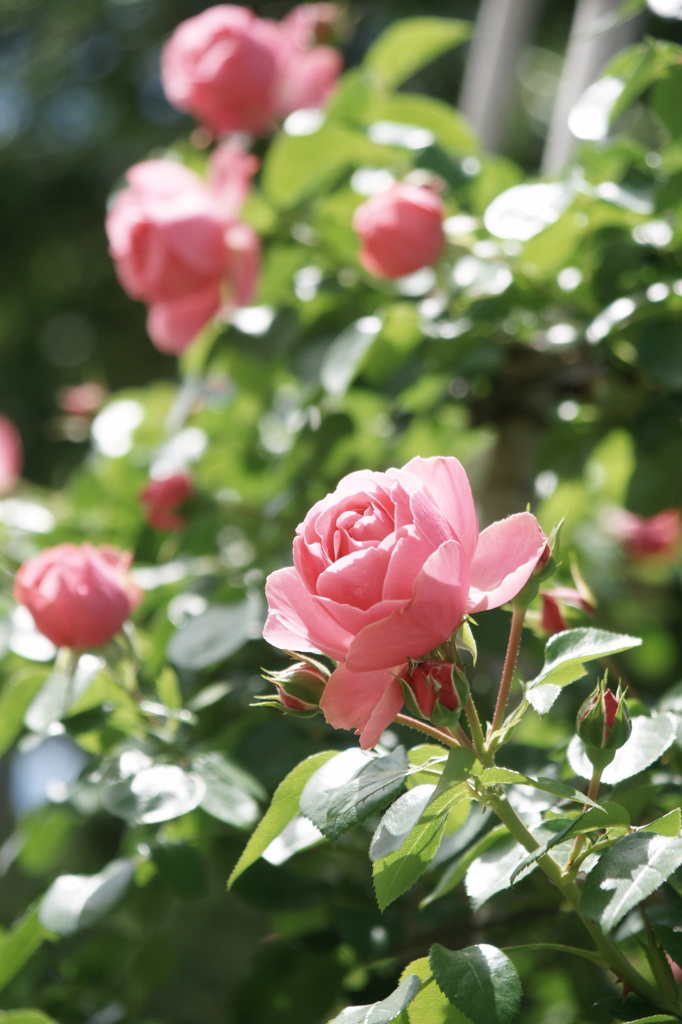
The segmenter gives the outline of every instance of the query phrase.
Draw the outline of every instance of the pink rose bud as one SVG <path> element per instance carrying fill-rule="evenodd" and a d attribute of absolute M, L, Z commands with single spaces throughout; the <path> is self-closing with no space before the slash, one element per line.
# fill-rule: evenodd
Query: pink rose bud
<path fill-rule="evenodd" d="M 5 416 L 0 416 L 0 496 L 9 493 L 16 485 L 20 477 L 23 466 L 23 447 L 20 434 L 13 422 Z"/>
<path fill-rule="evenodd" d="M 182 352 L 219 311 L 233 306 L 247 304 L 253 296 L 258 275 L 259 241 L 251 229 L 235 220 L 258 162 L 234 146 L 219 147 L 211 162 L 209 184 L 174 160 L 148 160 L 130 168 L 126 175 L 129 185 L 115 196 L 106 218 L 106 229 L 119 281 L 128 294 L 150 305 L 147 326 L 152 342 L 162 351 L 175 354 Z"/>
<path fill-rule="evenodd" d="M 564 617 L 562 605 L 578 609 L 590 615 L 594 612 L 594 607 L 577 589 L 565 586 L 558 586 L 549 590 L 540 591 L 541 605 L 541 626 L 544 632 L 550 635 L 563 631 L 569 627 Z"/>
<path fill-rule="evenodd" d="M 330 16 L 323 10 L 318 18 L 304 9 L 292 11 L 281 24 L 258 17 L 244 7 L 223 3 L 181 23 L 163 50 L 161 62 L 162 83 L 168 100 L 177 107 L 192 114 L 217 136 L 239 132 L 259 136 L 272 130 L 278 120 L 299 107 L 318 107 L 324 103 L 340 72 L 342 58 L 333 48 L 315 45 L 316 23 Z"/>
<path fill-rule="evenodd" d="M 466 679 L 451 662 L 434 659 L 426 659 L 413 667 L 404 680 L 407 693 L 403 691 L 406 697 L 406 703 L 411 710 L 417 710 L 421 716 L 427 720 L 446 725 L 455 724 L 469 695 Z"/>
<path fill-rule="evenodd" d="M 623 692 L 619 685 L 616 695 L 612 690 L 605 688 L 604 681 L 600 681 L 596 689 L 583 703 L 577 714 L 577 732 L 585 746 L 586 754 L 596 769 L 601 770 L 612 762 L 617 750 L 627 741 L 631 733 L 631 720 Z"/>
<path fill-rule="evenodd" d="M 330 674 L 326 667 L 311 659 L 296 663 L 277 673 L 265 673 L 265 677 L 275 686 L 278 695 L 262 695 L 257 697 L 258 706 L 271 706 L 297 717 L 312 717 L 318 714 L 320 701 Z"/>
<path fill-rule="evenodd" d="M 671 555 L 677 547 L 682 533 L 682 517 L 677 509 L 669 508 L 649 518 L 643 518 L 625 509 L 614 510 L 609 523 L 613 534 L 619 539 L 628 555 L 634 559 L 655 555 Z"/>
<path fill-rule="evenodd" d="M 410 659 L 420 659 L 451 637 L 465 616 L 510 602 L 529 579 L 548 540 L 534 517 L 525 511 L 490 526 L 480 534 L 471 490 L 465 471 L 455 457 L 414 458 L 403 467 L 382 472 L 359 471 L 342 478 L 335 491 L 316 503 L 297 529 L 293 547 L 293 566 L 271 573 L 266 585 L 269 613 L 263 634 L 270 643 L 286 650 L 322 652 L 339 663 L 326 686 L 320 705 L 329 723 L 336 727 L 360 730 L 362 746 L 373 746 L 404 704 L 400 680 Z"/>
<path fill-rule="evenodd" d="M 186 473 L 178 473 L 162 479 L 150 480 L 140 494 L 140 499 L 143 509 L 144 517 L 147 523 L 156 529 L 164 531 L 168 531 L 180 528 L 186 525 L 186 520 L 178 511 L 194 494 L 194 487 L 190 476 Z"/>
<path fill-rule="evenodd" d="M 66 543 L 45 550 L 22 565 L 15 576 L 14 597 L 29 610 L 39 631 L 56 645 L 76 649 L 99 647 L 107 643 L 120 629 L 132 610 L 139 602 L 142 593 L 127 575 L 133 556 L 110 547 L 96 547 L 89 544 L 78 546 Z"/>
<path fill-rule="evenodd" d="M 429 188 L 404 182 L 394 184 L 385 192 L 375 195 L 357 208 L 353 218 L 353 227 L 361 242 L 359 259 L 364 268 L 377 277 L 397 278 L 434 264 L 438 261 L 445 243 L 443 226 L 444 210 L 441 199 Z"/>

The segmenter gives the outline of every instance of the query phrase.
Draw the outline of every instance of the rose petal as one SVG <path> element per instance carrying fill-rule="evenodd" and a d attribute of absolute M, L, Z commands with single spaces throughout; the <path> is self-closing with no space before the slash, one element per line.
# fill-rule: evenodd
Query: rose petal
<path fill-rule="evenodd" d="M 473 558 L 479 533 L 477 518 L 471 488 L 466 473 L 460 462 L 452 457 L 434 457 L 426 459 L 416 456 L 402 468 L 418 477 L 433 503 L 448 520 L 462 546 L 467 557 Z"/>
<path fill-rule="evenodd" d="M 470 613 L 498 607 L 509 601 L 522 589 L 536 567 L 547 543 L 547 539 L 535 517 L 525 511 L 494 523 L 481 533 L 471 568 L 471 586 L 467 608 Z"/>
<path fill-rule="evenodd" d="M 170 301 L 156 303 L 150 306 L 147 322 L 147 330 L 152 341 L 160 351 L 170 354 L 178 354 L 184 351 L 202 329 L 217 312 L 220 306 L 220 283 L 216 281 L 199 291 L 190 293 Z"/>
<path fill-rule="evenodd" d="M 356 673 L 349 670 L 345 664 L 340 664 L 326 684 L 320 706 L 328 723 L 336 728 L 357 729 L 361 734 L 361 746 L 367 748 L 375 745 L 383 731 L 393 720 L 403 705 L 402 690 L 397 676 L 403 671 L 402 666 L 377 671 Z"/>
<path fill-rule="evenodd" d="M 337 660 L 342 659 L 352 639 L 351 635 L 329 616 L 323 607 L 312 599 L 294 568 L 290 567 L 271 573 L 266 582 L 266 594 L 270 611 L 262 634 L 268 642 L 279 648 L 324 653 Z"/>

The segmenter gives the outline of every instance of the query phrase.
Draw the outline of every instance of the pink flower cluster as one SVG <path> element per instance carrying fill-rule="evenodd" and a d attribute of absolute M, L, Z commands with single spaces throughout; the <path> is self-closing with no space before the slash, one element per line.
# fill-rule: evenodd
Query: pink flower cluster
<path fill-rule="evenodd" d="M 526 583 L 546 551 L 547 539 L 531 513 L 520 513 L 490 526 L 480 534 L 470 486 L 464 469 L 456 458 L 415 458 L 401 468 L 381 473 L 358 471 L 343 478 L 334 492 L 315 504 L 297 529 L 293 547 L 294 566 L 271 573 L 265 586 L 270 610 L 263 634 L 270 643 L 287 650 L 323 653 L 339 663 L 325 687 L 320 707 L 332 726 L 358 730 L 363 748 L 373 746 L 401 708 L 403 700 L 399 677 L 406 675 L 407 660 L 421 658 L 452 636 L 466 615 L 502 605 L 513 598 Z"/>
<path fill-rule="evenodd" d="M 334 4 L 320 3 L 295 8 L 280 22 L 260 18 L 247 8 L 225 3 L 210 8 L 180 24 L 164 48 L 161 61 L 162 81 L 167 98 L 174 106 L 195 116 L 216 136 L 236 132 L 257 136 L 270 132 L 277 122 L 296 109 L 322 107 L 333 88 L 341 69 L 341 55 L 332 47 L 315 45 L 317 36 L 322 35 L 336 16 Z"/>
<path fill-rule="evenodd" d="M 226 144 L 218 148 L 211 158 L 207 183 L 179 163 L 169 159 L 149 160 L 135 165 L 125 174 L 129 185 L 116 195 L 106 218 L 106 229 L 120 284 L 132 296 L 149 304 L 147 327 L 151 339 L 162 352 L 178 354 L 186 348 L 206 324 L 221 310 L 250 303 L 256 286 L 260 252 L 259 240 L 251 228 L 237 220 L 258 164 L 256 159 L 237 147 Z"/>

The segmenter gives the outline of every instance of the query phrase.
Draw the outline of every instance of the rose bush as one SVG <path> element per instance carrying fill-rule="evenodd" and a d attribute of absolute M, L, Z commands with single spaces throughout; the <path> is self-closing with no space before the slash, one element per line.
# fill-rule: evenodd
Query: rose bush
<path fill-rule="evenodd" d="M 375 276 L 392 279 L 412 273 L 424 267 L 433 265 L 440 257 L 445 241 L 443 226 L 444 210 L 440 197 L 430 188 L 398 181 L 385 191 L 370 198 L 356 209 L 353 219 L 353 227 L 362 242 L 358 257 L 363 267 Z"/>
<path fill-rule="evenodd" d="M 96 547 L 89 544 L 77 545 L 66 543 L 45 550 L 24 563 L 15 575 L 14 597 L 29 610 L 39 631 L 56 645 L 78 650 L 103 646 L 118 632 L 140 599 L 140 591 L 127 575 L 133 556 L 108 546 Z"/>
<path fill-rule="evenodd" d="M 329 21 L 328 4 L 320 5 L 319 19 L 314 11 L 318 5 L 311 5 L 310 11 L 295 9 L 280 23 L 256 17 L 248 8 L 223 3 L 181 23 L 170 38 L 162 53 L 162 82 L 168 99 L 175 106 L 192 114 L 217 136 L 232 132 L 241 132 L 256 136 L 269 132 L 280 118 L 301 107 L 319 107 L 324 103 L 341 70 L 341 55 L 331 47 L 313 45 L 317 21 Z"/>
<path fill-rule="evenodd" d="M 126 174 L 128 185 L 115 196 L 106 218 L 106 229 L 119 281 L 128 294 L 149 304 L 147 327 L 151 339 L 162 352 L 181 353 L 220 309 L 249 304 L 256 286 L 259 266 L 259 240 L 250 227 L 237 221 L 238 214 L 258 164 L 256 159 L 235 146 L 220 146 L 210 161 L 208 183 L 175 161 L 165 159 L 144 161 L 130 168 Z"/>
<path fill-rule="evenodd" d="M 452 636 L 466 614 L 496 607 L 512 599 L 529 579 L 548 543 L 534 515 L 521 513 L 495 523 L 480 533 L 469 481 L 457 458 L 414 458 L 402 468 L 380 473 L 359 470 L 343 478 L 334 492 L 315 504 L 297 529 L 293 547 L 294 566 L 271 573 L 266 584 L 269 612 L 263 635 L 271 644 L 285 649 L 323 653 L 339 663 L 326 686 L 320 706 L 332 726 L 359 730 L 362 746 L 373 746 L 403 705 L 399 676 L 408 658 L 420 658 Z"/>

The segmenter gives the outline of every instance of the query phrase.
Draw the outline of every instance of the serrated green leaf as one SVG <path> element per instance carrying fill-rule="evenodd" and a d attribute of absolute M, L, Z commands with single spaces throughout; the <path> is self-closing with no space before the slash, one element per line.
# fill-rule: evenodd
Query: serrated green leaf
<path fill-rule="evenodd" d="M 604 852 L 586 878 L 581 894 L 580 910 L 583 915 L 599 922 L 604 931 L 609 932 L 620 922 L 625 915 L 659 887 L 682 863 L 682 839 L 639 832 L 625 837 Z"/>
<path fill-rule="evenodd" d="M 518 974 L 511 960 L 496 947 L 486 944 L 480 944 L 457 951 L 451 951 L 436 943 L 430 953 L 429 962 L 436 982 L 451 1003 L 475 1024 L 512 1024 L 517 1019 L 522 997 L 522 989 Z"/>
<path fill-rule="evenodd" d="M 392 24 L 372 45 L 367 52 L 363 63 L 366 70 L 388 88 L 395 88 L 439 56 L 470 37 L 472 25 L 464 20 L 424 16 L 400 19 Z"/>
<path fill-rule="evenodd" d="M 538 713 L 543 714 L 550 709 L 561 688 L 586 675 L 585 663 L 630 649 L 641 644 L 641 638 L 590 628 L 578 628 L 557 633 L 548 640 L 545 650 L 545 662 L 541 671 L 526 687 L 526 697 Z"/>
<path fill-rule="evenodd" d="M 329 1024 L 390 1024 L 413 1000 L 421 988 L 421 980 L 414 974 L 408 974 L 400 983 L 398 987 L 392 994 L 382 1001 L 366 1005 L 346 1008 Z"/>
<path fill-rule="evenodd" d="M 524 858 L 527 852 L 513 839 L 502 839 L 473 860 L 466 871 L 465 882 L 467 894 L 475 911 L 494 895 L 508 888 L 511 884 L 511 875 Z"/>
<path fill-rule="evenodd" d="M 504 768 L 496 767 L 484 769 L 478 776 L 478 780 L 485 786 L 491 786 L 501 784 L 528 784 L 529 780 L 528 777 L 518 772 Z"/>
<path fill-rule="evenodd" d="M 424 784 L 437 784 L 442 774 L 447 756 L 439 744 L 425 743 L 412 748 L 408 752 L 408 759 L 413 773 L 407 776 L 406 783 L 408 789 Z M 414 768 L 424 768 L 415 772 Z"/>
<path fill-rule="evenodd" d="M 102 804 L 113 814 L 133 823 L 153 824 L 177 818 L 196 808 L 206 794 L 206 783 L 197 773 L 184 771 L 179 765 L 163 764 L 143 767 L 133 775 L 110 782 L 106 777 L 100 784 Z"/>
<path fill-rule="evenodd" d="M 37 908 L 29 908 L 26 912 L 12 927 L 0 936 L 0 990 L 4 989 L 46 939 L 53 938 L 53 934 L 40 922 Z"/>
<path fill-rule="evenodd" d="M 420 877 L 430 864 L 438 849 L 447 823 L 449 813 L 458 802 L 469 799 L 469 792 L 465 784 L 459 783 L 440 794 L 436 793 L 422 814 L 418 822 L 411 830 L 396 851 L 374 862 L 373 870 L 375 890 L 379 906 L 383 910 L 409 888 Z"/>
<path fill-rule="evenodd" d="M 404 748 L 398 747 L 388 755 L 372 758 L 356 770 L 350 779 L 346 779 L 339 785 L 334 785 L 336 765 L 325 766 L 308 781 L 301 795 L 300 810 L 327 838 L 334 840 L 350 829 L 355 827 L 396 797 L 403 787 L 409 766 Z M 357 751 L 346 751 L 335 760 L 347 759 L 348 754 L 357 755 Z"/>
<path fill-rule="evenodd" d="M 422 905 L 425 906 L 449 892 L 465 878 L 469 866 L 508 833 L 505 826 L 499 825 L 483 836 L 461 856 L 450 865 L 442 876 L 433 892 L 422 901 Z"/>
<path fill-rule="evenodd" d="M 682 810 L 678 807 L 657 819 L 647 825 L 640 827 L 639 831 L 649 832 L 661 835 L 679 837 L 682 830 Z"/>
<path fill-rule="evenodd" d="M 437 788 L 434 783 L 426 783 L 410 789 L 395 800 L 385 813 L 376 829 L 370 845 L 369 856 L 373 862 L 399 850 L 407 835 L 417 824 Z"/>
<path fill-rule="evenodd" d="M 613 785 L 637 774 L 652 764 L 670 747 L 676 736 L 676 726 L 674 718 L 669 712 L 652 718 L 641 716 L 633 718 L 631 735 L 626 742 L 616 753 L 614 759 L 602 772 L 602 782 L 608 785 Z M 591 778 L 593 769 L 580 739 L 577 735 L 572 738 L 567 749 L 568 762 L 575 773 L 586 779 Z"/>
<path fill-rule="evenodd" d="M 132 882 L 133 874 L 133 864 L 128 858 L 111 861 L 100 873 L 93 875 L 62 875 L 55 880 L 41 900 L 38 912 L 40 921 L 44 928 L 61 935 L 69 935 L 94 924 L 106 917 L 119 903 Z"/>
<path fill-rule="evenodd" d="M 422 987 L 406 1010 L 397 1020 L 399 1024 L 471 1024 L 470 1020 L 450 1003 L 434 981 L 428 958 L 425 957 L 412 962 L 407 967 L 403 973 L 401 981 L 411 974 L 416 975 L 422 983 Z"/>
<path fill-rule="evenodd" d="M 228 888 L 232 886 L 238 877 L 250 866 L 257 861 L 270 844 L 298 814 L 300 796 L 307 782 L 318 770 L 325 763 L 338 755 L 336 751 L 324 751 L 313 755 L 297 765 L 285 778 L 276 789 L 270 806 L 254 831 L 228 879 Z"/>

